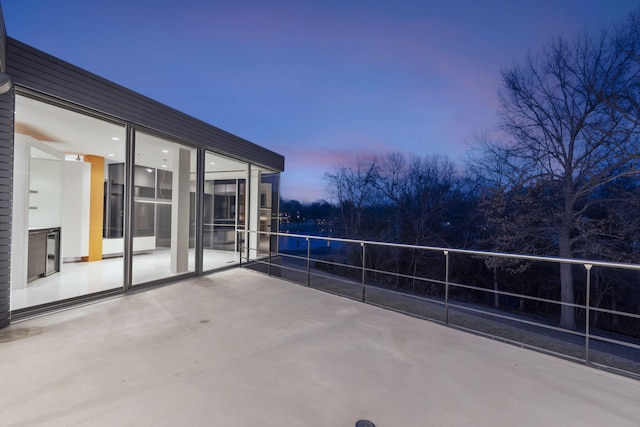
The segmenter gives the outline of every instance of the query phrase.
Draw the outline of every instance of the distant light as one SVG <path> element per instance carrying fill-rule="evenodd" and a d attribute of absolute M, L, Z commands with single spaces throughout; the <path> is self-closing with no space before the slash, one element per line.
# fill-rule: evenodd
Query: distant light
<path fill-rule="evenodd" d="M 163 164 L 162 167 L 163 168 L 167 168 L 167 165 Z"/>
<path fill-rule="evenodd" d="M 162 152 L 163 153 L 167 153 L 170 152 L 166 149 L 163 149 Z"/>
<path fill-rule="evenodd" d="M 153 169 L 149 168 L 148 168 L 145 170 L 149 173 L 152 173 L 153 171 Z"/>
<path fill-rule="evenodd" d="M 215 165 L 215 162 L 210 162 L 210 165 Z"/>
<path fill-rule="evenodd" d="M 112 137 L 111 139 L 115 141 L 119 141 L 121 139 L 118 137 Z"/>
<path fill-rule="evenodd" d="M 114 157 L 114 154 L 113 153 L 109 153 L 108 156 L 109 157 Z"/>

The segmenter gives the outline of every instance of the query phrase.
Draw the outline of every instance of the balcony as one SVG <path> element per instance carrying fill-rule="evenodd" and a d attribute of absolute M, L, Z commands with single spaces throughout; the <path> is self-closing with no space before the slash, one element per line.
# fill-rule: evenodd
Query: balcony
<path fill-rule="evenodd" d="M 250 231 L 241 231 L 237 241 L 249 242 L 241 251 L 246 267 L 314 288 L 500 340 L 640 379 L 640 265 L 586 260 L 523 255 L 334 238 L 320 236 Z M 564 267 L 573 277 L 573 297 L 570 302 L 561 299 L 559 274 Z"/>
<path fill-rule="evenodd" d="M 377 426 L 538 426 L 542 425 L 635 426 L 640 418 L 640 381 L 413 317 L 312 289 L 243 268 L 236 268 L 13 324 L 0 332 L 0 377 L 5 388 L 0 398 L 0 424 L 8 426 L 126 425 L 315 426 L 354 426 L 357 420 L 370 419 Z"/>

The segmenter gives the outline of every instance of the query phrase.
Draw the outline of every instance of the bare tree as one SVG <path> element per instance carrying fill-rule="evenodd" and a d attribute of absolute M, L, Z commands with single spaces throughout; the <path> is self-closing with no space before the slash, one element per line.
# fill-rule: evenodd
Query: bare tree
<path fill-rule="evenodd" d="M 353 167 L 342 166 L 332 173 L 325 173 L 324 178 L 327 183 L 329 193 L 338 204 L 344 229 L 343 236 L 349 238 L 363 238 L 361 231 L 363 224 L 363 217 L 367 208 L 375 203 L 377 190 L 376 181 L 378 165 L 376 159 L 369 161 L 360 158 Z"/>
<path fill-rule="evenodd" d="M 395 206 L 397 211 L 402 219 L 399 240 L 405 243 L 420 245 L 446 245 L 444 230 L 453 219 L 448 216 L 452 206 L 457 200 L 458 184 L 454 166 L 448 160 L 435 157 L 412 157 L 408 159 L 400 153 L 390 153 L 380 164 L 377 184 L 382 192 Z"/>
<path fill-rule="evenodd" d="M 530 54 L 521 62 L 502 72 L 503 86 L 501 93 L 501 129 L 509 139 L 506 143 L 484 143 L 482 167 L 504 177 L 501 171 L 508 171 L 508 182 L 503 183 L 503 191 L 521 206 L 519 212 L 497 218 L 511 238 L 505 245 L 516 245 L 520 242 L 531 242 L 526 235 L 536 235 L 537 248 L 547 249 L 551 243 L 561 258 L 573 258 L 592 242 L 603 236 L 602 219 L 591 215 L 604 200 L 593 195 L 601 188 L 624 177 L 638 177 L 639 151 L 637 111 L 633 109 L 640 69 L 637 62 L 638 34 L 633 25 L 611 32 L 604 30 L 595 35 L 586 33 L 573 40 L 555 38 L 538 54 Z M 572 329 L 576 328 L 573 272 L 571 264 L 562 264 L 560 270 L 562 307 L 560 325 Z"/>

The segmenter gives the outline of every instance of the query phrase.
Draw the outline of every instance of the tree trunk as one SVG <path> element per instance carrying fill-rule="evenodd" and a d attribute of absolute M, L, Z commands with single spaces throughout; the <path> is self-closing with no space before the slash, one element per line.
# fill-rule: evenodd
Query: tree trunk
<path fill-rule="evenodd" d="M 612 320 L 611 325 L 612 329 L 617 330 L 620 324 L 619 320 L 619 316 L 616 314 L 612 314 Z M 618 309 L 617 299 L 615 293 L 612 295 L 611 310 L 613 311 L 617 311 Z"/>
<path fill-rule="evenodd" d="M 565 304 L 575 304 L 574 296 L 573 275 L 573 269 L 571 264 L 563 263 L 560 266 L 561 294 L 561 302 Z M 561 258 L 572 258 L 573 254 L 571 248 L 570 232 L 568 227 L 560 230 L 559 235 L 559 254 Z M 575 307 L 567 305 L 561 305 L 561 317 L 559 327 L 574 330 L 576 329 L 575 312 Z"/>
<path fill-rule="evenodd" d="M 412 284 L 413 291 L 415 294 L 416 288 L 416 281 L 417 265 L 418 261 L 416 256 L 415 255 L 415 249 L 412 249 L 412 261 L 413 265 Z"/>
<path fill-rule="evenodd" d="M 600 281 L 599 279 L 600 275 L 596 273 L 594 276 L 593 286 L 593 290 L 592 294 L 597 296 L 596 297 L 594 304 L 595 307 L 600 307 L 604 296 L 600 292 Z M 599 324 L 599 318 L 600 310 L 592 310 L 592 318 L 593 324 L 596 328 Z M 587 303 L 588 306 L 588 300 Z"/>

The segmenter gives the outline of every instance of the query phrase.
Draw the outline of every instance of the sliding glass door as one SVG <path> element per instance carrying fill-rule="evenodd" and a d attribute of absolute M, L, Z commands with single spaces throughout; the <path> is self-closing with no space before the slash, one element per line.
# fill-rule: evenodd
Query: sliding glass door
<path fill-rule="evenodd" d="M 275 244 L 267 237 L 260 238 L 254 233 L 247 242 L 246 230 L 277 231 L 278 174 L 211 151 L 204 151 L 204 169 L 198 173 L 197 148 L 131 127 L 129 148 L 125 124 L 96 117 L 81 110 L 59 105 L 53 101 L 16 94 L 15 115 L 14 176 L 11 270 L 11 311 L 102 293 L 110 294 L 129 286 L 162 281 L 171 277 L 196 273 L 196 240 L 202 232 L 202 271 L 206 272 L 236 264 L 240 261 L 240 251 L 250 246 L 251 253 L 268 251 Z M 125 271 L 130 265 L 131 283 L 125 277 Z M 202 201 L 201 210 L 196 210 L 196 198 Z M 124 259 L 131 244 L 131 260 Z M 196 197 L 197 188 L 203 188 L 202 197 Z M 202 224 L 202 230 L 196 230 L 197 224 Z"/>
<path fill-rule="evenodd" d="M 210 152 L 205 153 L 205 163 L 203 209 L 203 270 L 208 271 L 230 265 L 239 262 L 239 250 L 240 246 L 236 229 L 245 227 L 246 223 L 247 211 L 246 180 L 248 165 L 244 163 Z"/>
<path fill-rule="evenodd" d="M 133 285 L 154 281 L 177 275 L 195 272 L 195 205 L 196 149 L 149 134 L 137 130 L 135 138 L 135 161 L 133 175 L 133 232 L 132 281 Z"/>
<path fill-rule="evenodd" d="M 17 310 L 116 289 L 123 289 L 122 231 L 124 223 L 122 204 L 124 200 L 125 125 L 105 121 L 43 100 L 16 94 L 15 117 L 12 231 L 11 278 L 11 310 Z"/>

